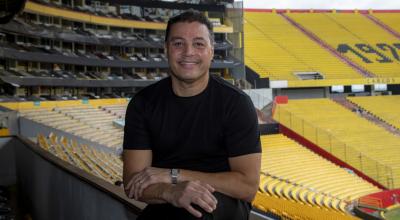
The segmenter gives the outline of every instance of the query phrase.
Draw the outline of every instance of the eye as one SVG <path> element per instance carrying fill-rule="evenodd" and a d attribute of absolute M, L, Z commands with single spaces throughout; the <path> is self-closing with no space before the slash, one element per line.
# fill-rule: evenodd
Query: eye
<path fill-rule="evenodd" d="M 178 48 L 182 47 L 183 46 L 183 42 L 179 41 L 174 41 L 176 42 L 172 42 L 172 46 Z"/>
<path fill-rule="evenodd" d="M 205 47 L 205 43 L 203 42 L 195 42 L 194 45 L 195 48 L 204 48 Z"/>

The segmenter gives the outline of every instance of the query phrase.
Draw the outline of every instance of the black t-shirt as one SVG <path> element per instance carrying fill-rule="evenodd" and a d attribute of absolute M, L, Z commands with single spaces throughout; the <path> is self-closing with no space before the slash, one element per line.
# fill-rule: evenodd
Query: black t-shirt
<path fill-rule="evenodd" d="M 136 94 L 128 106 L 125 120 L 124 149 L 151 150 L 153 155 L 152 166 L 164 168 L 177 168 L 207 172 L 217 172 L 230 171 L 228 158 L 253 153 L 261 152 L 257 116 L 250 98 L 240 90 L 218 77 L 210 75 L 210 80 L 205 90 L 196 96 L 188 97 L 180 97 L 175 95 L 172 89 L 171 77 L 164 79 L 142 90 Z M 251 207 L 249 203 L 229 197 L 221 193 L 213 192 L 218 199 L 218 207 L 211 215 L 201 211 L 204 215 L 202 219 L 219 219 L 226 220 L 247 219 Z M 176 208 L 170 204 L 152 204 L 147 206 L 139 219 L 196 219 L 184 209 Z"/>
<path fill-rule="evenodd" d="M 230 171 L 228 158 L 248 154 L 261 152 L 257 116 L 253 105 L 249 97 L 242 91 L 216 76 L 210 75 L 209 82 L 205 90 L 196 96 L 188 97 L 179 97 L 173 92 L 171 78 L 169 77 L 145 88 L 135 95 L 128 106 L 125 120 L 124 149 L 151 150 L 153 155 L 152 166 L 163 168 L 176 168 L 207 172 L 217 172 Z"/>

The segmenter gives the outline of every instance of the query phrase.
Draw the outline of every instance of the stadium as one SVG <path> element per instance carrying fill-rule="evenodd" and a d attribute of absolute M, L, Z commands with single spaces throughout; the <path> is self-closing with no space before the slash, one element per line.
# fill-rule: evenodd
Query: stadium
<path fill-rule="evenodd" d="M 164 52 L 164 39 L 166 24 L 169 18 L 191 8 L 204 13 L 214 25 L 214 56 L 209 72 L 239 88 L 249 95 L 256 109 L 261 133 L 262 157 L 259 189 L 252 205 L 250 220 L 269 219 L 400 219 L 400 8 L 386 9 L 245 9 L 242 1 L 223 0 L 219 1 L 183 0 L 179 1 L 69 0 L 0 0 L 0 219 L 135 219 L 147 204 L 126 197 L 122 185 L 122 161 L 121 157 L 126 108 L 134 95 L 143 88 L 168 76 L 168 62 Z"/>

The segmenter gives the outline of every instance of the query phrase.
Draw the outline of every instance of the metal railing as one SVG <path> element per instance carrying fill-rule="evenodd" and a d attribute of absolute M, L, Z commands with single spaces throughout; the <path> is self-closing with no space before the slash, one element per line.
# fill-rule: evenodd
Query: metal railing
<path fill-rule="evenodd" d="M 261 109 L 267 105 L 272 102 L 272 100 L 266 96 L 261 94 L 262 93 L 255 90 L 251 89 L 247 89 L 249 90 L 242 90 L 249 95 L 255 107 L 261 110 Z"/>
<path fill-rule="evenodd" d="M 400 167 L 391 167 L 380 162 L 368 156 L 351 146 L 340 140 L 329 132 L 329 130 L 320 128 L 317 125 L 310 123 L 277 105 L 274 119 L 280 122 L 281 124 L 302 136 L 309 141 L 315 144 L 336 157 L 350 165 L 381 184 L 382 185 L 390 189 L 400 187 L 399 179 L 400 177 Z"/>

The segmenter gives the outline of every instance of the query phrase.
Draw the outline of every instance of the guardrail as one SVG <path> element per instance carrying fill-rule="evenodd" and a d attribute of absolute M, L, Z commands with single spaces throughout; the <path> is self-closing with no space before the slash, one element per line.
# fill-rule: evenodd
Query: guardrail
<path fill-rule="evenodd" d="M 277 105 L 275 110 L 274 119 L 278 121 L 283 125 L 302 136 L 309 141 L 315 144 L 336 157 L 378 182 L 387 188 L 392 189 L 400 186 L 399 182 L 395 182 L 400 178 L 400 167 L 389 167 L 357 150 L 337 138 L 328 131 L 308 122 L 301 118 L 286 110 L 279 105 Z"/>

